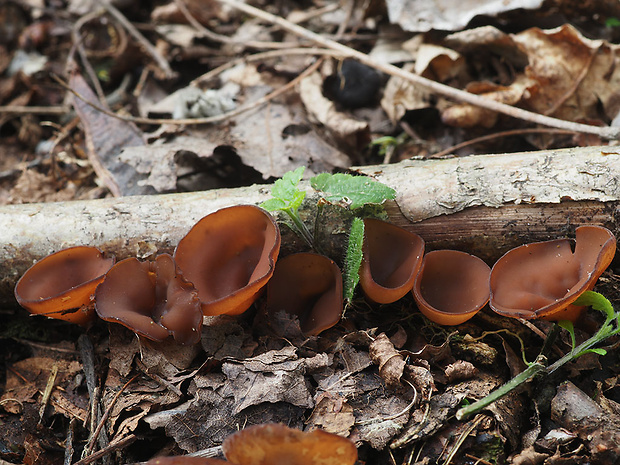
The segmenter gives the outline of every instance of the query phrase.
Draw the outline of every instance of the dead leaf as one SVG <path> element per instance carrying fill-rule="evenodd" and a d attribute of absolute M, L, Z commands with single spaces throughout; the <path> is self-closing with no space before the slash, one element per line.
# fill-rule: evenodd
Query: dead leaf
<path fill-rule="evenodd" d="M 236 402 L 233 411 L 235 415 L 242 411 L 249 406 L 267 402 L 271 403 L 284 402 L 300 407 L 310 408 L 314 407 L 314 401 L 305 380 L 305 375 L 309 368 L 316 369 L 322 366 L 327 366 L 329 361 L 326 354 L 319 354 L 309 359 L 297 359 L 296 348 L 288 346 L 279 351 L 270 351 L 255 357 L 235 362 L 231 361 L 223 363 L 222 371 L 227 377 Z"/>
<path fill-rule="evenodd" d="M 501 13 L 517 9 L 535 9 L 541 6 L 542 0 L 507 0 L 500 2 L 492 0 L 477 1 L 464 3 L 454 0 L 419 0 L 412 2 L 404 0 L 386 0 L 390 22 L 398 24 L 406 31 L 419 32 L 425 32 L 432 29 L 443 30 L 455 30 L 464 28 L 471 19 L 478 15 L 494 16 Z"/>
<path fill-rule="evenodd" d="M 369 350 L 369 355 L 371 359 L 379 368 L 379 373 L 381 377 L 386 383 L 389 388 L 396 388 L 400 386 L 400 380 L 403 374 L 403 371 L 406 364 L 403 357 L 395 348 L 385 333 L 380 333 L 370 345 Z"/>

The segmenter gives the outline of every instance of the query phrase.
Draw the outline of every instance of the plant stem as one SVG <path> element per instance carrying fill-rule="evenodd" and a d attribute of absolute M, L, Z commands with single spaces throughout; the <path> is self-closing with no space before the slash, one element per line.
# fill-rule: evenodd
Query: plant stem
<path fill-rule="evenodd" d="M 458 410 L 455 417 L 460 420 L 483 409 L 492 403 L 541 373 L 549 375 L 567 363 L 577 358 L 585 353 L 599 343 L 607 338 L 620 332 L 620 328 L 615 328 L 611 325 L 611 321 L 619 315 L 615 314 L 613 318 L 609 318 L 593 336 L 574 348 L 551 365 L 546 367 L 544 363 L 546 359 L 541 353 L 535 362 L 522 372 L 484 398 Z M 552 330 L 548 335 L 555 337 L 556 332 Z M 546 340 L 544 347 L 548 346 Z"/>
<path fill-rule="evenodd" d="M 284 211 L 289 217 L 292 221 L 295 227 L 296 232 L 304 239 L 311 248 L 314 248 L 314 239 L 312 233 L 308 229 L 301 219 L 297 213 L 292 211 L 289 209 L 285 209 Z"/>
<path fill-rule="evenodd" d="M 467 406 L 460 409 L 456 412 L 456 418 L 460 420 L 472 414 L 480 411 L 492 403 L 509 393 L 541 372 L 545 371 L 545 357 L 539 356 L 535 362 L 522 372 L 494 391 L 485 397 Z"/>

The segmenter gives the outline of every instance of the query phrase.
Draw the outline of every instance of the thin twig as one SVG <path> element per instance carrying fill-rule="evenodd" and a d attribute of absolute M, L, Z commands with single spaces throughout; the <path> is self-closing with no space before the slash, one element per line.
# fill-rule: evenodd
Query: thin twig
<path fill-rule="evenodd" d="M 116 402 L 120 396 L 129 385 L 132 382 L 140 375 L 136 375 L 125 383 L 115 395 L 106 409 L 99 422 L 95 431 L 91 437 L 88 445 L 86 449 L 85 458 L 91 454 L 97 439 L 110 414 L 110 413 Z"/>
<path fill-rule="evenodd" d="M 159 52 L 135 27 L 131 22 L 127 20 L 123 14 L 107 0 L 101 0 L 100 2 L 111 15 L 140 43 L 157 63 L 164 73 L 166 78 L 172 78 L 175 74 L 167 61 Z"/>
<path fill-rule="evenodd" d="M 119 115 L 103 107 L 99 104 L 91 101 L 73 89 L 64 81 L 58 77 L 54 76 L 57 82 L 76 97 L 102 113 L 106 115 L 123 121 L 132 122 L 138 124 L 164 124 L 191 125 L 215 123 L 220 122 L 239 115 L 262 105 L 270 101 L 293 88 L 298 83 L 317 69 L 321 61 L 317 61 L 301 73 L 295 78 L 283 86 L 264 96 L 254 101 L 240 107 L 230 112 L 210 117 L 190 119 L 170 119 L 148 118 Z"/>
<path fill-rule="evenodd" d="M 343 58 L 347 56 L 340 52 L 328 49 L 314 48 L 307 48 L 299 47 L 290 49 L 278 50 L 274 50 L 263 52 L 241 57 L 231 60 L 220 66 L 209 71 L 190 82 L 190 86 L 198 86 L 202 83 L 214 78 L 226 70 L 234 67 L 240 64 L 266 60 L 269 59 L 292 55 L 315 55 L 337 57 Z"/>
<path fill-rule="evenodd" d="M 29 114 L 52 115 L 62 115 L 70 112 L 70 108 L 67 106 L 38 106 L 16 105 L 5 105 L 0 107 L 0 114 L 6 114 L 25 115 Z"/>
<path fill-rule="evenodd" d="M 138 438 L 134 434 L 130 434 L 124 438 L 118 440 L 110 443 L 108 446 L 74 463 L 73 465 L 86 465 L 91 463 L 99 459 L 108 455 L 117 450 L 124 449 L 136 440 Z"/>
<path fill-rule="evenodd" d="M 219 0 L 220 2 L 233 7 L 258 18 L 277 25 L 290 32 L 299 36 L 307 38 L 324 47 L 337 50 L 362 63 L 392 76 L 398 77 L 417 85 L 424 87 L 433 92 L 456 100 L 537 124 L 571 131 L 594 134 L 606 139 L 620 139 L 620 128 L 612 127 L 601 127 L 561 120 L 515 107 L 442 84 L 412 73 L 390 64 L 382 63 L 367 55 L 337 42 L 326 38 L 309 30 L 284 19 L 236 0 Z"/>
<path fill-rule="evenodd" d="M 55 386 L 58 372 L 58 365 L 54 364 L 51 369 L 45 389 L 43 395 L 39 412 L 39 424 L 41 424 L 44 416 L 45 410 L 47 406 L 52 392 Z"/>
<path fill-rule="evenodd" d="M 517 135 L 542 133 L 561 134 L 571 135 L 572 134 L 576 134 L 576 131 L 550 128 L 525 128 L 521 129 L 518 129 L 503 131 L 475 138 L 455 145 L 439 152 L 435 153 L 427 158 L 442 158 L 454 152 L 463 148 L 493 139 Z"/>

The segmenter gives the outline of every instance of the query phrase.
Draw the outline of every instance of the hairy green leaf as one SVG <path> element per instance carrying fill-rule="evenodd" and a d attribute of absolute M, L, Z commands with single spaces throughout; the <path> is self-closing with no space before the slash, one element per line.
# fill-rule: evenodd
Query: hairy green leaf
<path fill-rule="evenodd" d="M 343 285 L 344 289 L 344 297 L 346 302 L 351 302 L 356 288 L 359 282 L 359 270 L 361 265 L 363 254 L 364 222 L 360 218 L 354 217 L 351 226 L 345 260 L 344 281 Z"/>
<path fill-rule="evenodd" d="M 326 199 L 332 202 L 345 202 L 349 204 L 351 209 L 359 208 L 367 204 L 380 204 L 389 199 L 394 199 L 396 193 L 394 189 L 370 178 L 363 176 L 354 176 L 347 174 L 336 174 L 322 173 L 310 179 L 311 185 L 314 189 L 323 193 Z"/>

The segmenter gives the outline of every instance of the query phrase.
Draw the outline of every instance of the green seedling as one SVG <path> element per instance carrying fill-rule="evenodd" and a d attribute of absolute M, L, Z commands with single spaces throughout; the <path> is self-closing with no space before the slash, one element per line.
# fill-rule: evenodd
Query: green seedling
<path fill-rule="evenodd" d="M 399 135 L 395 137 L 391 136 L 385 136 L 377 138 L 371 141 L 369 145 L 372 146 L 378 146 L 378 151 L 379 155 L 384 156 L 389 152 L 393 152 L 398 146 L 403 144 L 407 140 L 408 136 L 407 133 L 404 132 Z"/>
<path fill-rule="evenodd" d="M 299 185 L 306 167 L 302 166 L 293 171 L 285 173 L 282 178 L 275 182 L 271 193 L 273 197 L 259 205 L 267 211 L 281 211 L 288 215 L 293 223 L 293 228 L 297 234 L 301 236 L 306 241 L 310 247 L 314 247 L 314 240 L 312 235 L 301 219 L 298 210 L 306 196 L 306 192 L 299 189 Z"/>
<path fill-rule="evenodd" d="M 599 293 L 591 291 L 585 291 L 573 304 L 580 306 L 588 306 L 603 313 L 606 319 L 597 332 L 588 339 L 580 344 L 576 345 L 573 325 L 564 322 L 558 323 L 550 333 L 537 360 L 522 372 L 484 398 L 458 410 L 456 414 L 457 419 L 462 419 L 480 411 L 489 405 L 535 377 L 541 375 L 549 375 L 567 363 L 587 353 L 594 353 L 600 355 L 605 355 L 607 350 L 594 347 L 608 338 L 620 333 L 620 311 L 616 312 L 609 300 Z M 545 347 L 549 346 L 548 341 L 557 334 L 558 327 L 566 329 L 570 333 L 573 346 L 571 350 L 551 365 L 547 365 L 547 359 L 545 355 Z"/>
<path fill-rule="evenodd" d="M 322 173 L 310 179 L 311 187 L 321 194 L 322 200 L 337 204 L 352 210 L 357 210 L 366 205 L 380 205 L 386 200 L 395 198 L 395 190 L 375 180 L 362 176 L 355 176 L 347 174 L 336 174 Z M 299 209 L 307 193 L 298 188 L 305 168 L 301 167 L 283 175 L 282 179 L 276 181 L 272 190 L 272 198 L 264 202 L 260 206 L 269 211 L 283 211 L 291 219 L 293 228 L 312 248 L 317 249 L 313 236 L 302 220 L 299 214 Z M 364 222 L 358 217 L 354 217 L 351 226 L 345 261 L 344 280 L 343 284 L 345 301 L 350 303 L 359 280 L 359 270 L 362 258 L 362 249 L 364 234 Z"/>

